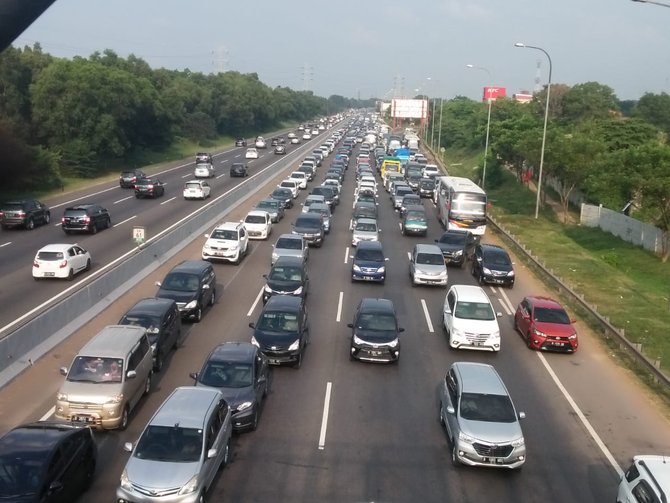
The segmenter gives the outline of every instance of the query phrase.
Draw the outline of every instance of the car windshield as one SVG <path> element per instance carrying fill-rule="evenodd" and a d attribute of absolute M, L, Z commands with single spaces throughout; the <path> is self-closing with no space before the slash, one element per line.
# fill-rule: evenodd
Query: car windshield
<path fill-rule="evenodd" d="M 466 238 L 466 234 L 444 233 L 439 240 L 440 243 L 454 245 L 461 245 L 465 243 Z"/>
<path fill-rule="evenodd" d="M 567 314 L 564 310 L 556 308 L 548 308 L 536 307 L 534 311 L 534 321 L 539 322 L 562 324 L 570 325 L 570 320 Z"/>
<path fill-rule="evenodd" d="M 382 262 L 384 261 L 384 256 L 381 250 L 375 249 L 363 249 L 359 248 L 356 254 L 356 258 L 359 260 Z"/>
<path fill-rule="evenodd" d="M 122 381 L 123 369 L 123 359 L 102 357 L 77 356 L 73 362 L 67 376 L 67 381 L 99 383 L 106 382 L 117 383 Z"/>
<path fill-rule="evenodd" d="M 167 290 L 190 292 L 198 291 L 199 286 L 199 278 L 197 275 L 178 272 L 168 273 L 161 287 Z"/>
<path fill-rule="evenodd" d="M 252 368 L 250 364 L 242 362 L 231 362 L 209 361 L 198 377 L 200 383 L 207 386 L 222 388 L 242 388 L 252 386 Z"/>
<path fill-rule="evenodd" d="M 319 219 L 315 218 L 298 218 L 295 223 L 295 227 L 299 227 L 316 229 L 321 227 L 321 223 Z"/>
<path fill-rule="evenodd" d="M 516 421 L 516 415 L 511 401 L 508 396 L 502 395 L 471 393 L 463 393 L 460 400 L 460 415 L 463 419 L 477 421 L 481 421 L 503 423 L 512 423 Z"/>
<path fill-rule="evenodd" d="M 278 198 L 283 199 L 287 199 L 292 198 L 292 193 L 290 189 L 277 189 L 273 191 L 272 196 Z"/>
<path fill-rule="evenodd" d="M 495 320 L 495 314 L 490 304 L 481 302 L 469 302 L 459 301 L 456 305 L 455 313 L 454 314 L 457 318 L 466 319 L 488 321 Z"/>
<path fill-rule="evenodd" d="M 238 237 L 237 231 L 233 230 L 225 229 L 215 229 L 212 233 L 210 237 L 213 239 L 226 240 L 237 241 Z"/>
<path fill-rule="evenodd" d="M 248 215 L 245 220 L 246 223 L 257 224 L 265 224 L 266 222 L 266 217 L 262 215 Z"/>
<path fill-rule="evenodd" d="M 396 331 L 396 321 L 394 315 L 383 313 L 360 313 L 356 321 L 355 327 L 362 330 L 383 331 Z"/>
<path fill-rule="evenodd" d="M 192 463 L 200 460 L 203 447 L 203 430 L 192 428 L 183 428 L 177 425 L 173 426 L 167 426 L 149 425 L 143 433 L 135 449 L 134 456 L 140 459 L 158 461 Z"/>
<path fill-rule="evenodd" d="M 299 267 L 281 266 L 276 266 L 272 268 L 268 279 L 274 280 L 285 281 L 302 281 L 302 271 Z"/>
<path fill-rule="evenodd" d="M 417 253 L 416 263 L 420 264 L 433 265 L 444 265 L 444 258 L 442 254 L 430 253 Z"/>
<path fill-rule="evenodd" d="M 262 209 L 273 209 L 273 210 L 277 208 L 278 204 L 276 201 L 262 201 L 258 203 L 257 208 Z"/>
<path fill-rule="evenodd" d="M 40 251 L 37 256 L 38 260 L 47 261 L 58 261 L 64 259 L 64 255 L 62 252 L 46 251 Z"/>
<path fill-rule="evenodd" d="M 359 220 L 356 222 L 355 229 L 356 231 L 369 232 L 376 232 L 377 230 L 376 224 L 372 222 L 363 222 Z"/>
<path fill-rule="evenodd" d="M 435 185 L 435 182 L 431 180 L 421 180 L 420 183 L 420 187 L 426 189 L 434 189 Z"/>
<path fill-rule="evenodd" d="M 500 252 L 488 253 L 486 257 L 486 262 L 490 265 L 497 265 L 508 266 L 512 264 L 509 258 L 506 253 Z"/>
<path fill-rule="evenodd" d="M 406 215 L 406 220 L 409 220 L 417 222 L 425 222 L 426 220 L 426 216 L 424 212 L 422 211 L 408 211 Z"/>
<path fill-rule="evenodd" d="M 297 239 L 285 238 L 281 238 L 276 242 L 275 248 L 284 249 L 291 249 L 300 250 L 302 249 L 302 245 L 301 241 Z"/>
<path fill-rule="evenodd" d="M 13 452 L 6 454 L 0 455 L 0 501 L 23 501 L 23 496 L 34 495 L 43 488 L 39 487 L 43 480 L 43 474 L 47 460 L 45 453 L 42 449 L 30 450 L 27 449 L 21 453 Z"/>
<path fill-rule="evenodd" d="M 266 331 L 281 332 L 297 332 L 299 327 L 297 314 L 293 313 L 274 311 L 269 311 L 262 314 L 257 325 L 257 329 Z"/>
<path fill-rule="evenodd" d="M 401 198 L 402 198 L 406 195 L 412 193 L 412 189 L 408 187 L 401 187 L 396 190 L 396 197 Z"/>

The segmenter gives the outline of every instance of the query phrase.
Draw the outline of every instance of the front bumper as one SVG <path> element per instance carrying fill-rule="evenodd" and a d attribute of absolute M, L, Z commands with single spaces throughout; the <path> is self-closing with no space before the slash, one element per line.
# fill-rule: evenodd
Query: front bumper
<path fill-rule="evenodd" d="M 472 466 L 495 467 L 513 469 L 519 468 L 525 463 L 526 453 L 525 445 L 518 447 L 514 447 L 508 444 L 504 445 L 492 445 L 479 441 L 472 443 L 457 441 L 456 449 L 458 461 L 463 464 Z"/>
<path fill-rule="evenodd" d="M 362 361 L 373 362 L 389 363 L 398 361 L 400 352 L 400 348 L 381 347 L 373 348 L 375 347 L 351 345 L 350 350 L 351 358 Z"/>
<path fill-rule="evenodd" d="M 238 260 L 240 256 L 240 249 L 238 248 L 234 250 L 228 249 L 203 249 L 201 254 L 202 260 L 216 260 L 234 262 Z"/>
<path fill-rule="evenodd" d="M 431 276 L 414 273 L 414 283 L 418 285 L 425 285 L 446 286 L 448 282 L 448 276 Z"/>

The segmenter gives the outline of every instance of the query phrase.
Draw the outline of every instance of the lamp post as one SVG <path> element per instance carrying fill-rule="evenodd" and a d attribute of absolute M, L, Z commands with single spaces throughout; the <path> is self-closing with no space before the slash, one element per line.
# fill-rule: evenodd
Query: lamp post
<path fill-rule="evenodd" d="M 670 4 L 663 3 L 652 0 L 633 0 L 631 1 L 642 3 L 647 3 L 656 5 L 664 7 L 670 8 Z"/>
<path fill-rule="evenodd" d="M 534 49 L 543 52 L 549 60 L 549 72 L 546 98 L 544 122 L 541 147 L 540 164 L 539 168 L 537 192 L 536 200 L 535 219 L 538 219 L 541 191 L 543 169 L 543 165 L 545 148 L 548 116 L 550 97 L 552 70 L 552 61 L 550 56 L 545 49 L 535 46 L 531 46 L 518 42 L 513 45 L 516 47 Z"/>
<path fill-rule="evenodd" d="M 475 66 L 471 64 L 467 64 L 466 67 L 472 69 L 476 69 L 484 71 L 488 74 L 489 80 L 489 84 L 487 87 L 487 100 L 488 104 L 487 121 L 485 144 L 485 148 L 483 166 L 481 187 L 485 190 L 485 181 L 487 162 L 489 139 L 490 126 L 491 110 L 492 106 L 491 89 L 492 78 L 491 73 L 486 67 Z"/>
<path fill-rule="evenodd" d="M 441 140 L 442 122 L 443 102 L 443 98 L 440 98 L 440 109 L 438 137 L 438 143 L 437 147 L 441 149 Z"/>

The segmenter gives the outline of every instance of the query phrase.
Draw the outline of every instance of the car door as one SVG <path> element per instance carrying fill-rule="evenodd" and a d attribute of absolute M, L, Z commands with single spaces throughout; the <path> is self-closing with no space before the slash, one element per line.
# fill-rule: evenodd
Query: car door
<path fill-rule="evenodd" d="M 219 468 L 222 468 L 227 455 L 226 451 L 229 445 L 232 427 L 229 408 L 225 401 L 221 400 L 216 406 L 211 416 L 206 429 L 206 441 L 205 457 L 202 468 L 202 475 L 207 487 L 209 487 Z M 207 458 L 207 452 L 213 448 L 217 449 L 217 455 L 212 458 Z"/>
<path fill-rule="evenodd" d="M 483 255 L 482 250 L 480 246 L 476 246 L 475 248 L 473 264 L 473 274 L 476 275 L 481 273 L 482 267 Z"/>
<path fill-rule="evenodd" d="M 87 257 L 85 252 L 80 246 L 74 246 L 68 251 L 68 255 L 72 251 L 71 257 L 73 265 L 73 269 L 77 272 L 82 270 L 86 268 Z"/>
<path fill-rule="evenodd" d="M 409 267 L 410 269 L 410 275 L 413 281 L 415 275 L 416 269 L 416 265 L 417 251 L 416 246 L 415 246 L 412 251 Z"/>
<path fill-rule="evenodd" d="M 453 318 L 456 301 L 456 297 L 454 292 L 450 291 L 447 295 L 445 302 L 443 315 L 444 319 L 444 325 L 447 331 L 451 332 L 453 325 Z"/>
<path fill-rule="evenodd" d="M 446 393 L 447 405 L 452 407 L 454 411 L 453 413 L 448 413 L 445 409 L 446 417 L 445 423 L 450 438 L 453 440 L 458 436 L 460 429 L 458 423 L 458 410 L 460 394 L 458 379 L 453 369 L 450 369 L 447 374 L 445 381 L 446 381 Z"/>
<path fill-rule="evenodd" d="M 164 318 L 162 324 L 161 332 L 164 336 L 165 340 L 162 342 L 165 354 L 172 348 L 177 346 L 180 332 L 181 320 L 176 305 L 172 305 L 174 307 L 169 309 Z"/>
<path fill-rule="evenodd" d="M 85 463 L 82 464 L 84 455 L 81 451 L 83 447 L 81 441 L 78 441 L 76 435 L 68 435 L 55 449 L 49 462 L 46 478 L 44 482 L 43 490 L 45 496 L 43 500 L 52 503 L 67 503 L 76 500 L 82 484 L 82 475 L 86 468 Z"/>
<path fill-rule="evenodd" d="M 523 299 L 520 304 L 516 314 L 515 314 L 517 326 L 519 330 L 525 337 L 528 332 L 530 328 L 532 313 L 532 307 L 527 299 Z"/>
<path fill-rule="evenodd" d="M 203 300 L 202 305 L 211 304 L 215 294 L 216 280 L 215 274 L 213 269 L 210 265 L 205 271 L 201 280 L 201 291 L 203 292 L 201 297 Z M 205 284 L 209 288 L 202 288 Z"/>

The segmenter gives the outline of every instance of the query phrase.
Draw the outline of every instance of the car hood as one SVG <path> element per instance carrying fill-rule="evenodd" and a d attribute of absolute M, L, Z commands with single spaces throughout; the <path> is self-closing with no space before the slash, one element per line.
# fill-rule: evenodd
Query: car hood
<path fill-rule="evenodd" d="M 255 394 L 253 386 L 247 386 L 240 388 L 232 388 L 208 386 L 199 382 L 198 381 L 197 386 L 216 389 L 222 392 L 224 398 L 231 408 L 234 409 L 242 403 L 246 401 L 255 401 Z"/>
<path fill-rule="evenodd" d="M 376 239 L 378 236 L 378 232 L 376 231 L 368 231 L 354 230 L 353 233 L 354 236 L 368 238 L 372 238 Z"/>
<path fill-rule="evenodd" d="M 261 231 L 266 229 L 269 225 L 266 223 L 245 223 L 245 226 L 247 230 L 257 230 Z"/>
<path fill-rule="evenodd" d="M 497 423 L 485 421 L 469 420 L 459 417 L 459 422 L 461 430 L 464 434 L 468 435 L 476 439 L 495 444 L 505 444 L 523 437 L 523 434 L 519 422 L 515 421 L 510 423 Z"/>
<path fill-rule="evenodd" d="M 259 344 L 263 347 L 271 347 L 275 346 L 279 348 L 286 348 L 300 338 L 298 332 L 278 332 L 263 330 L 254 330 L 254 337 Z"/>
<path fill-rule="evenodd" d="M 464 251 L 465 247 L 464 245 L 455 244 L 443 243 L 438 243 L 440 242 L 436 243 L 443 253 L 448 252 L 446 253 L 452 254 L 458 251 Z"/>
<path fill-rule="evenodd" d="M 123 383 L 119 382 L 87 382 L 66 380 L 62 385 L 59 392 L 67 395 L 67 401 L 73 403 L 91 403 L 101 405 L 108 402 L 110 397 L 123 393 Z"/>
<path fill-rule="evenodd" d="M 322 229 L 321 228 L 317 228 L 300 226 L 294 226 L 293 231 L 297 234 L 318 234 L 320 233 Z"/>
<path fill-rule="evenodd" d="M 576 332 L 574 326 L 571 324 L 564 324 L 541 322 L 536 321 L 535 326 L 538 330 L 548 335 L 564 337 L 568 337 Z"/>
<path fill-rule="evenodd" d="M 510 264 L 488 264 L 484 262 L 482 266 L 492 271 L 503 272 L 507 273 L 513 270 L 513 266 Z"/>
<path fill-rule="evenodd" d="M 200 462 L 192 462 L 188 463 L 180 462 L 164 462 L 153 460 L 146 460 L 131 456 L 126 465 L 126 472 L 129 480 L 134 484 L 143 487 L 144 489 L 160 491 L 165 489 L 179 487 L 183 486 L 195 475 L 199 472 Z"/>
<path fill-rule="evenodd" d="M 398 335 L 396 331 L 392 330 L 371 330 L 357 329 L 353 332 L 355 336 L 370 344 L 387 344 L 397 339 Z"/>
<path fill-rule="evenodd" d="M 423 274 L 430 275 L 437 275 L 446 272 L 446 268 L 444 264 L 439 265 L 427 264 L 415 264 L 415 270 Z"/>
<path fill-rule="evenodd" d="M 303 285 L 302 281 L 281 280 L 267 279 L 267 286 L 274 291 L 281 292 L 286 292 L 293 291 L 297 289 Z"/>
<path fill-rule="evenodd" d="M 491 320 L 482 320 L 462 319 L 454 316 L 453 323 L 454 328 L 465 331 L 469 333 L 475 333 L 482 334 L 500 332 L 497 319 Z"/>
<path fill-rule="evenodd" d="M 354 260 L 353 264 L 360 267 L 367 268 L 379 268 L 383 266 L 385 266 L 385 262 L 376 261 L 364 260 L 356 259 L 358 260 Z"/>
<path fill-rule="evenodd" d="M 296 257 L 300 257 L 301 259 L 304 255 L 302 250 L 279 248 L 281 249 L 275 249 L 273 253 L 278 257 L 283 256 Z"/>
<path fill-rule="evenodd" d="M 155 296 L 158 298 L 162 298 L 175 300 L 178 303 L 187 303 L 198 298 L 198 292 L 192 291 L 187 292 L 171 290 L 160 288 Z"/>
<path fill-rule="evenodd" d="M 221 248 L 232 248 L 238 246 L 238 241 L 233 240 L 219 239 L 214 239 L 210 238 L 206 240 L 205 246 L 215 246 Z"/>

